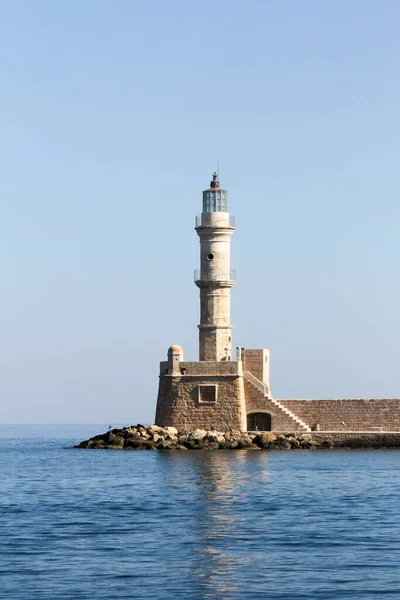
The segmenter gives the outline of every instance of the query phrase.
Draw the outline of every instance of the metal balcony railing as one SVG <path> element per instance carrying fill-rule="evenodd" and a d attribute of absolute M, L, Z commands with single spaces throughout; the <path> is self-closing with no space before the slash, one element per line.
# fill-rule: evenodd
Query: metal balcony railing
<path fill-rule="evenodd" d="M 197 268 L 194 272 L 194 281 L 202 281 L 200 280 L 207 281 L 236 281 L 236 269 L 231 269 L 229 273 L 225 273 L 221 274 L 213 275 L 209 277 L 202 278 L 201 275 L 201 270 Z"/>
<path fill-rule="evenodd" d="M 212 225 L 210 225 L 208 214 L 209 215 L 214 213 L 206 213 L 207 217 L 203 220 L 203 215 L 196 216 L 195 223 L 196 228 L 199 227 L 218 227 L 219 225 L 218 220 L 213 221 Z M 229 214 L 229 225 L 227 224 L 227 220 L 225 216 L 221 218 L 221 227 L 235 227 L 235 216 Z"/>

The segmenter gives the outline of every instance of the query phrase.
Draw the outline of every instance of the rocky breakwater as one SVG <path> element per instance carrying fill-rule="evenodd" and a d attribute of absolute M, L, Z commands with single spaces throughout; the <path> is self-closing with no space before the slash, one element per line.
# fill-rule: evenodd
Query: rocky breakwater
<path fill-rule="evenodd" d="M 376 433 L 364 434 L 358 433 L 277 433 L 252 431 L 248 432 L 232 431 L 221 432 L 212 430 L 207 431 L 200 429 L 190 432 L 180 432 L 173 427 L 145 426 L 139 425 L 117 429 L 111 429 L 105 433 L 80 443 L 76 448 L 98 449 L 151 450 L 256 450 L 324 449 L 337 448 L 391 448 L 400 447 L 400 433 Z"/>
<path fill-rule="evenodd" d="M 296 434 L 284 435 L 285 434 L 276 435 L 272 433 L 230 431 L 222 432 L 211 430 L 207 431 L 200 429 L 190 432 L 180 432 L 174 427 L 145 426 L 139 425 L 119 429 L 111 429 L 107 432 L 80 443 L 76 448 L 103 449 L 124 449 L 129 450 L 134 449 L 157 450 L 190 450 L 245 449 L 252 450 L 269 449 L 309 448 L 315 445 L 308 435 L 296 437 Z"/>

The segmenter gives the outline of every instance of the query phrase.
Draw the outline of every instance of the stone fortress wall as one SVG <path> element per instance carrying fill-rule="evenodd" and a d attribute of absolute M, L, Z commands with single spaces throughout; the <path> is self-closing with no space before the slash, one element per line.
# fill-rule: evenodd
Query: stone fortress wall
<path fill-rule="evenodd" d="M 281 405 L 287 408 L 308 424 L 313 430 L 317 424 L 321 431 L 388 431 L 393 432 L 400 431 L 400 399 L 287 399 L 289 400 L 278 400 Z"/>
<path fill-rule="evenodd" d="M 365 400 L 315 400 L 275 399 L 271 394 L 269 372 L 269 350 L 237 347 L 236 360 L 232 360 L 232 329 L 230 317 L 230 293 L 235 281 L 235 273 L 231 270 L 230 253 L 231 240 L 235 229 L 235 221 L 228 211 L 228 192 L 220 187 L 218 174 L 214 172 L 210 187 L 203 191 L 203 212 L 196 220 L 195 229 L 200 241 L 200 269 L 195 270 L 195 283 L 200 293 L 199 362 L 185 362 L 182 349 L 178 346 L 171 346 L 168 352 L 168 361 L 160 363 L 160 377 L 155 424 L 161 426 L 172 426 L 181 431 L 199 429 L 225 431 L 231 429 L 244 431 L 251 430 L 289 432 L 332 431 L 339 432 L 400 432 L 400 399 Z"/>
<path fill-rule="evenodd" d="M 167 361 L 160 363 L 160 381 L 155 424 L 163 426 L 172 426 L 181 431 L 197 429 L 238 430 L 245 431 L 254 428 L 258 422 L 258 429 L 285 432 L 316 431 L 361 432 L 400 431 L 400 399 L 319 399 L 276 399 L 271 396 L 269 388 L 269 351 L 237 348 L 237 361 L 204 361 L 190 362 L 184 361 L 182 349 L 178 346 L 171 346 Z"/>

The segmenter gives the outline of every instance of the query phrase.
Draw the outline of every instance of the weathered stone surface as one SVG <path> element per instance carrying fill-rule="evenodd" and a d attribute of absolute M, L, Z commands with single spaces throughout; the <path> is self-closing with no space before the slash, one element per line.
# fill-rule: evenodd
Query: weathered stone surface
<path fill-rule="evenodd" d="M 80 443 L 77 448 L 121 450 L 144 449 L 174 450 L 193 449 L 200 450 L 233 449 L 252 450 L 262 449 L 269 450 L 298 449 L 303 450 L 341 448 L 400 448 L 400 433 L 325 433 L 321 432 L 305 433 L 276 434 L 269 432 L 244 432 L 228 430 L 224 433 L 218 431 L 198 429 L 192 432 L 180 432 L 174 433 L 166 428 L 158 427 L 156 432 L 152 426 L 146 427 L 141 425 L 137 427 L 130 427 L 112 430 Z"/>
<path fill-rule="evenodd" d="M 129 438 L 126 443 L 126 447 L 130 446 L 131 447 L 135 449 L 153 449 L 154 445 L 152 441 L 143 439 L 139 440 L 133 438 Z"/>
<path fill-rule="evenodd" d="M 250 447 L 251 445 L 252 447 L 252 440 L 250 436 L 246 435 L 242 435 L 238 441 L 239 448 L 241 449 L 245 449 Z"/>
<path fill-rule="evenodd" d="M 275 434 L 271 433 L 260 433 L 254 437 L 253 442 L 256 445 L 261 448 L 265 448 L 272 444 L 271 443 L 275 442 L 277 438 Z"/>
<path fill-rule="evenodd" d="M 193 449 L 195 445 L 195 441 L 192 439 L 185 439 L 187 440 L 182 442 L 184 446 L 188 449 Z"/>
<path fill-rule="evenodd" d="M 126 438 L 127 437 L 130 435 L 135 435 L 137 433 L 137 429 L 133 427 L 128 427 L 124 430 L 124 434 Z"/>
<path fill-rule="evenodd" d="M 215 442 L 211 441 L 210 443 L 209 441 L 206 447 L 206 448 L 210 450 L 215 450 L 219 449 L 219 444 L 216 440 Z"/>
<path fill-rule="evenodd" d="M 320 399 L 300 400 L 280 399 L 279 403 L 305 422 L 313 429 L 318 425 L 320 431 L 333 432 L 372 432 L 377 434 L 381 431 L 394 432 L 400 432 L 400 399 L 396 398 L 389 399 Z"/>
<path fill-rule="evenodd" d="M 169 434 L 174 435 L 178 434 L 178 430 L 174 427 L 170 426 L 166 427 L 165 428 L 165 429 Z"/>
<path fill-rule="evenodd" d="M 172 377 L 164 373 L 168 365 L 163 363 L 160 368 L 160 377 L 156 416 L 156 423 L 161 426 L 174 426 L 182 432 L 193 431 L 198 428 L 209 430 L 213 427 L 223 431 L 230 429 L 245 429 L 245 418 L 243 379 L 237 362 L 231 361 L 212 361 L 190 362 L 182 361 L 179 368 L 185 373 L 183 377 Z M 201 395 L 201 390 L 204 385 L 217 389 L 217 401 L 205 400 Z"/>
<path fill-rule="evenodd" d="M 291 447 L 291 445 L 289 441 L 283 436 L 278 438 L 275 443 L 275 446 L 280 449 L 290 449 Z"/>
<path fill-rule="evenodd" d="M 332 440 L 325 440 L 321 442 L 320 445 L 321 448 L 333 448 L 334 446 L 334 444 Z"/>
<path fill-rule="evenodd" d="M 207 431 L 202 429 L 196 429 L 196 430 L 190 433 L 189 436 L 190 438 L 195 440 L 197 441 L 201 441 L 206 437 L 207 433 Z"/>
<path fill-rule="evenodd" d="M 297 440 L 295 435 L 291 435 L 286 437 L 287 442 L 291 445 L 292 448 L 296 448 L 300 447 L 300 442 Z"/>
<path fill-rule="evenodd" d="M 148 431 L 152 433 L 156 433 L 163 429 L 162 428 L 156 425 L 153 425 L 148 427 Z"/>
<path fill-rule="evenodd" d="M 108 445 L 113 446 L 121 446 L 121 448 L 124 444 L 124 437 L 122 436 L 111 434 L 108 437 Z"/>
<path fill-rule="evenodd" d="M 225 440 L 224 434 L 222 432 L 214 431 L 208 431 L 206 434 L 205 439 L 210 442 L 216 442 L 221 443 L 219 442 L 224 442 Z"/>
<path fill-rule="evenodd" d="M 85 447 L 90 448 L 97 449 L 104 448 L 104 442 L 101 440 L 89 440 L 91 441 L 87 442 L 87 446 Z M 82 447 L 81 445 L 78 447 Z"/>

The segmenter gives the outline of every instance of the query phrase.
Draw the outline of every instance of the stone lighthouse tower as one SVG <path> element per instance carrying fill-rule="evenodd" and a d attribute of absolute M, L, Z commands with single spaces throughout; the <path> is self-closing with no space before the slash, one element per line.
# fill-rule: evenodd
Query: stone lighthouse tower
<path fill-rule="evenodd" d="M 169 347 L 166 360 L 160 362 L 158 393 L 155 420 L 157 426 L 176 428 L 180 445 L 188 441 L 188 432 L 196 433 L 189 439 L 201 441 L 211 449 L 216 438 L 221 446 L 218 433 L 233 430 L 253 432 L 262 431 L 288 432 L 311 431 L 311 427 L 327 431 L 342 433 L 343 418 L 350 425 L 349 431 L 371 431 L 375 413 L 381 412 L 381 422 L 388 431 L 400 430 L 400 416 L 396 422 L 400 400 L 278 400 L 272 396 L 270 388 L 270 351 L 265 348 L 248 348 L 237 345 L 235 356 L 232 356 L 232 328 L 230 318 L 230 293 L 236 279 L 230 264 L 231 239 L 235 229 L 234 219 L 228 213 L 227 191 L 221 188 L 215 172 L 209 188 L 203 191 L 202 213 L 196 220 L 196 229 L 200 242 L 200 269 L 195 271 L 195 283 L 200 292 L 199 361 L 184 360 L 183 348 L 175 343 Z M 231 447 L 248 448 L 248 437 L 244 436 Z M 393 406 L 392 417 L 387 416 L 388 402 Z M 278 447 L 287 447 L 288 441 L 279 446 L 282 436 L 278 436 Z M 366 412 L 365 402 L 374 406 Z M 374 405 L 382 402 L 382 408 Z"/>
<path fill-rule="evenodd" d="M 195 271 L 195 282 L 200 290 L 199 360 L 203 361 L 232 361 L 232 327 L 230 321 L 230 291 L 235 282 L 235 277 L 230 265 L 230 250 L 231 238 L 235 229 L 233 219 L 228 212 L 227 191 L 221 188 L 218 179 L 217 173 L 214 172 L 213 178 L 208 189 L 203 192 L 203 208 L 202 213 L 196 222 L 196 230 L 200 240 L 200 269 Z"/>
<path fill-rule="evenodd" d="M 225 431 L 229 429 L 238 430 L 267 430 L 288 431 L 307 430 L 308 426 L 285 406 L 271 396 L 269 378 L 269 350 L 237 347 L 235 357 L 232 356 L 232 328 L 230 318 L 230 292 L 235 283 L 235 273 L 231 270 L 230 259 L 231 238 L 235 230 L 234 220 L 228 213 L 227 191 L 220 187 L 217 173 L 214 173 L 210 187 L 204 191 L 202 213 L 196 220 L 196 229 L 200 242 L 200 269 L 195 271 L 195 282 L 200 292 L 199 361 L 185 361 L 182 348 L 175 344 L 169 347 L 166 361 L 160 362 L 158 394 L 155 421 L 156 425 L 171 426 L 182 432 L 197 429 Z"/>

